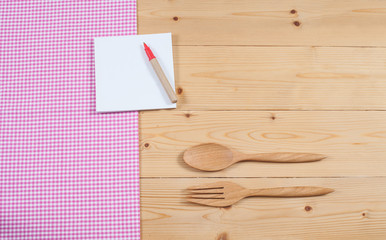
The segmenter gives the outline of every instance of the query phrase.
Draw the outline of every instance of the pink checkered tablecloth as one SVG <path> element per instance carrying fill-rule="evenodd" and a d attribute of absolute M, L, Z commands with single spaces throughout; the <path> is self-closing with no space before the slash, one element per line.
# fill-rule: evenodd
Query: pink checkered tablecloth
<path fill-rule="evenodd" d="M 136 34 L 136 0 L 97 1 L 42 1 L 26 0 L 22 1 L 4 0 L 0 2 L 0 239 L 140 239 L 138 129 L 138 112 L 99 114 L 95 112 L 95 89 L 93 54 L 93 37 Z"/>

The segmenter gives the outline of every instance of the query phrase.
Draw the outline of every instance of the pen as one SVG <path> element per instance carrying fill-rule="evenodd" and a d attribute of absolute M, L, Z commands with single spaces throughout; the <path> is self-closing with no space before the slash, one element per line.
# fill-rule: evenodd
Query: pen
<path fill-rule="evenodd" d="M 168 96 L 172 103 L 176 103 L 177 101 L 177 97 L 173 89 L 165 75 L 160 65 L 150 48 L 144 43 L 143 42 L 145 51 L 153 68 L 161 82 Z"/>

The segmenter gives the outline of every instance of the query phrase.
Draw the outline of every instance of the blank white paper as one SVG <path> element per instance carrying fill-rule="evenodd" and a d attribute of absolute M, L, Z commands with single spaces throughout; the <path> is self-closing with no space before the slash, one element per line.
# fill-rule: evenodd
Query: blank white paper
<path fill-rule="evenodd" d="M 161 66 L 173 89 L 175 89 L 172 45 L 172 40 L 171 33 L 138 35 L 111 37 L 100 37 L 94 38 L 95 71 L 96 83 L 96 112 L 111 112 L 141 110 L 158 109 L 176 108 L 176 104 L 171 103 L 161 83 L 153 69 L 144 50 L 143 41 L 150 47 Z"/>

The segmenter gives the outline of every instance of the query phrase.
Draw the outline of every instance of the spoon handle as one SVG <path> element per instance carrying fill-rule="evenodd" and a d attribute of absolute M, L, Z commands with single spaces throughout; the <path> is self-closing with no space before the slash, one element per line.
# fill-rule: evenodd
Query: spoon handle
<path fill-rule="evenodd" d="M 327 157 L 325 155 L 309 153 L 298 153 L 284 152 L 280 152 L 278 153 L 270 153 L 248 154 L 243 155 L 237 160 L 240 161 L 250 160 L 254 161 L 267 162 L 290 163 L 292 163 L 309 162 L 318 161 L 323 159 Z"/>
<path fill-rule="evenodd" d="M 295 187 L 280 187 L 276 188 L 254 189 L 250 189 L 247 196 L 251 196 L 272 197 L 304 197 L 317 196 L 324 195 L 329 193 L 334 192 L 334 190 L 329 188 L 320 187 L 306 186 L 297 186 Z"/>

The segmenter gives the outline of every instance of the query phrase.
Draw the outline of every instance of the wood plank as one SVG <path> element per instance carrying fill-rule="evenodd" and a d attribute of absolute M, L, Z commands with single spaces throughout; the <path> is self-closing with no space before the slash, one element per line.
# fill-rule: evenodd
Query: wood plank
<path fill-rule="evenodd" d="M 335 188 L 335 192 L 326 196 L 307 198 L 247 198 L 228 208 L 214 208 L 201 206 L 186 202 L 183 198 L 185 194 L 184 189 L 189 186 L 201 183 L 218 181 L 214 179 L 193 179 L 141 179 L 141 198 L 142 239 L 149 240 L 175 239 L 184 240 L 211 239 L 215 240 L 224 239 L 248 240 L 253 239 L 368 239 L 383 239 L 386 234 L 386 178 L 287 178 L 267 179 L 262 178 L 240 179 L 231 180 L 248 188 L 309 185 Z"/>
<path fill-rule="evenodd" d="M 226 111 L 185 111 L 166 110 L 162 111 L 140 112 L 141 160 L 141 177 L 320 177 L 343 176 L 386 176 L 386 111 L 380 111 Z M 230 146 L 245 153 L 262 152 L 307 152 L 324 154 L 329 157 L 320 162 L 291 164 L 284 164 L 245 162 L 236 164 L 222 171 L 208 173 L 195 170 L 186 165 L 182 159 L 183 151 L 192 146 L 206 142 L 214 142 Z"/>
<path fill-rule="evenodd" d="M 234 1 L 230 0 L 172 0 L 166 1 L 140 0 L 138 4 L 138 34 L 172 32 L 174 36 L 174 43 L 180 45 L 271 45 L 356 46 L 386 46 L 385 38 L 386 34 L 386 2 L 375 0 L 346 0 L 342 1 L 328 0 L 313 1 L 309 0 L 279 1 L 261 0 L 263 1 L 243 0 Z"/>
<path fill-rule="evenodd" d="M 386 49 L 382 48 L 319 47 L 269 47 L 191 46 L 180 46 L 175 48 L 175 72 L 176 86 L 180 93 L 179 98 L 178 109 L 197 110 L 281 110 L 288 109 L 309 110 L 386 110 Z"/>

